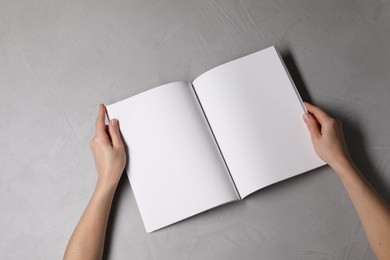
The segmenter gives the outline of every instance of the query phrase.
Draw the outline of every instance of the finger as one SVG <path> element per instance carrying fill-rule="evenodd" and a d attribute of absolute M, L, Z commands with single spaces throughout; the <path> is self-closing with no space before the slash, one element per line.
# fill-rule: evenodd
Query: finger
<path fill-rule="evenodd" d="M 98 118 L 97 116 L 96 123 L 96 136 L 102 136 L 107 135 L 106 130 L 105 132 L 106 127 L 105 122 L 105 116 L 106 110 L 104 105 L 102 104 L 100 104 L 99 107 Z"/>
<path fill-rule="evenodd" d="M 312 140 L 318 140 L 321 136 L 321 128 L 315 117 L 314 117 L 308 113 L 305 113 L 303 117 L 310 134 Z"/>
<path fill-rule="evenodd" d="M 120 147 L 123 145 L 122 140 L 120 134 L 119 128 L 119 124 L 117 120 L 115 119 L 111 119 L 113 120 L 110 120 L 109 128 L 109 132 L 111 139 L 113 147 L 116 148 Z"/>
<path fill-rule="evenodd" d="M 310 113 L 312 113 L 321 125 L 326 121 L 330 119 L 331 117 L 320 108 L 309 103 L 305 102 L 304 101 L 305 106 Z"/>

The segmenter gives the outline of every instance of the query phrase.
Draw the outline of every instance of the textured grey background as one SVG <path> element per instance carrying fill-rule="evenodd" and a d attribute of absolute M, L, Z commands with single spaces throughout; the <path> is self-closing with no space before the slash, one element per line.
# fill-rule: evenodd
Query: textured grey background
<path fill-rule="evenodd" d="M 389 202 L 390 195 L 390 90 L 390 1 L 344 0 L 215 0 L 209 1 L 147 0 L 0 0 L 0 259 L 61 259 L 69 238 L 94 188 L 96 175 L 88 144 L 94 133 L 94 123 L 99 102 L 111 103 L 162 84 L 179 80 L 191 80 L 212 67 L 272 45 L 278 46 L 304 98 L 321 106 L 344 121 L 349 146 L 358 164 L 371 182 Z M 330 168 L 324 167 L 259 191 L 243 201 L 218 208 L 151 234 L 146 234 L 127 179 L 123 177 L 118 190 L 110 220 L 105 256 L 109 259 L 374 259 L 360 222 L 344 188 Z"/>

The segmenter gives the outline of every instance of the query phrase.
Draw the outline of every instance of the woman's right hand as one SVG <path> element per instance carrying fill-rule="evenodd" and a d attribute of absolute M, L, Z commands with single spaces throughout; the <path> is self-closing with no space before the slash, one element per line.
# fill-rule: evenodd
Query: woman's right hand
<path fill-rule="evenodd" d="M 368 184 L 358 169 L 354 164 L 349 155 L 345 142 L 341 122 L 331 117 L 319 108 L 308 103 L 304 103 L 309 113 L 304 115 L 304 119 L 309 130 L 314 148 L 319 157 L 326 162 L 333 168 L 345 187 L 354 205 L 365 231 L 371 247 L 377 259 L 390 259 L 390 207 L 386 203 L 375 191 L 372 186 Z"/>
<path fill-rule="evenodd" d="M 304 114 L 304 120 L 308 128 L 314 148 L 318 156 L 333 168 L 341 166 L 346 163 L 350 163 L 351 161 L 345 142 L 341 121 L 338 120 L 331 117 L 320 108 L 304 101 L 305 106 L 309 112 L 309 113 Z"/>

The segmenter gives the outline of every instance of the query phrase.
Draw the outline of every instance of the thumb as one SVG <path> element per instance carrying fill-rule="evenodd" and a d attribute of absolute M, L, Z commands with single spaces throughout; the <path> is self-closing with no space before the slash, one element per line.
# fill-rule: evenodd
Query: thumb
<path fill-rule="evenodd" d="M 109 132 L 112 143 L 114 148 L 115 148 L 119 147 L 123 145 L 122 140 L 120 135 L 119 126 L 118 120 L 114 119 L 111 119 L 109 125 Z"/>
<path fill-rule="evenodd" d="M 312 141 L 319 139 L 321 136 L 320 126 L 316 119 L 311 114 L 307 113 L 306 112 L 303 116 L 303 118 L 310 133 L 310 134 Z"/>

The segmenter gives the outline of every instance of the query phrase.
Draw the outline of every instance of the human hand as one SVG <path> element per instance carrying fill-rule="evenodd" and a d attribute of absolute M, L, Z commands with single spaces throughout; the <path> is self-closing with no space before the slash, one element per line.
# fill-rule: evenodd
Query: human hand
<path fill-rule="evenodd" d="M 364 229 L 373 252 L 378 259 L 390 259 L 390 206 L 377 194 L 373 188 L 365 179 L 350 157 L 345 142 L 341 122 L 331 117 L 318 107 L 305 102 L 305 106 L 309 112 L 303 116 L 309 130 L 314 148 L 319 157 L 330 165 L 334 169 L 347 191 L 359 217 Z"/>
<path fill-rule="evenodd" d="M 102 184 L 105 187 L 109 187 L 116 188 L 125 166 L 126 160 L 124 145 L 121 138 L 118 121 L 115 119 L 110 120 L 110 124 L 105 126 L 105 117 L 106 109 L 104 105 L 100 103 L 98 116 L 96 122 L 96 132 L 94 137 L 90 142 L 90 147 L 93 154 L 98 175 L 98 183 Z"/>
<path fill-rule="evenodd" d="M 310 113 L 304 114 L 304 120 L 309 130 L 312 142 L 315 150 L 317 154 L 320 158 L 326 162 L 333 168 L 338 166 L 343 163 L 351 161 L 345 142 L 341 121 L 338 120 L 331 117 L 318 107 L 317 107 L 306 102 L 304 102 L 305 106 Z"/>

